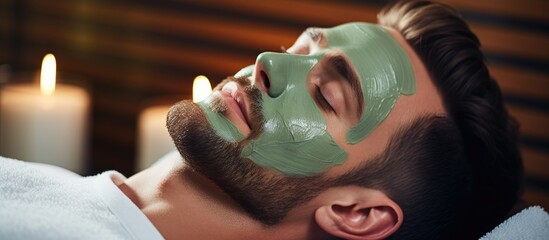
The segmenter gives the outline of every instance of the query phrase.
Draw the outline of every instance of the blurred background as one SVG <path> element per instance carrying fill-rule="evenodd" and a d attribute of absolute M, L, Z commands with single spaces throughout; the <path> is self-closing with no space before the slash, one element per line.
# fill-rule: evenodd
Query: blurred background
<path fill-rule="evenodd" d="M 263 51 L 279 51 L 282 46 L 290 47 L 301 31 L 310 26 L 327 27 L 351 21 L 376 21 L 376 14 L 387 1 L 379 0 L 372 1 L 346 0 L 335 1 L 309 0 L 294 1 L 286 0 L 260 1 L 236 0 L 229 1 L 211 0 L 149 1 L 129 0 L 108 1 L 74 0 L 42 1 L 38 0 L 0 0 L 0 87 L 19 82 L 30 82 L 35 74 L 39 71 L 42 58 L 47 53 L 54 53 L 57 59 L 58 82 L 79 85 L 89 93 L 90 101 L 89 131 L 86 137 L 85 165 L 84 174 L 94 174 L 113 168 L 128 176 L 136 172 L 138 149 L 138 118 L 143 111 L 152 106 L 170 104 L 182 99 L 191 99 L 192 82 L 196 75 L 206 75 L 214 85 L 225 77 L 233 74 L 243 67 L 254 63 L 256 56 Z M 526 171 L 526 189 L 524 197 L 529 204 L 540 204 L 549 210 L 549 13 L 549 0 L 442 0 L 459 9 L 483 44 L 491 72 L 502 88 L 508 108 L 521 124 L 520 144 Z"/>

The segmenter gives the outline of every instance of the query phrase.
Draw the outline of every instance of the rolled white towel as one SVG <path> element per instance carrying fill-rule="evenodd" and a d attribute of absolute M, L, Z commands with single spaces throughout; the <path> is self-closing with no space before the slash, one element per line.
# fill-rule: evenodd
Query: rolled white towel
<path fill-rule="evenodd" d="M 544 209 L 539 206 L 533 206 L 525 209 L 506 220 L 491 231 L 481 238 L 481 240 L 499 240 L 503 239 L 524 240 L 545 240 L 549 239 L 549 215 Z"/>

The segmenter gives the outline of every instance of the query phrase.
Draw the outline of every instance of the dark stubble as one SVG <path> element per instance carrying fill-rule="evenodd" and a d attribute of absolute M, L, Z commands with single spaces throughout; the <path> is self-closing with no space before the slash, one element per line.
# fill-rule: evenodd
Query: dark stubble
<path fill-rule="evenodd" d="M 251 132 L 244 140 L 237 142 L 229 142 L 219 137 L 211 127 L 205 115 L 197 105 L 190 101 L 182 101 L 174 105 L 168 113 L 167 122 L 168 130 L 178 150 L 189 166 L 212 181 L 231 197 L 252 217 L 267 226 L 279 223 L 292 208 L 309 200 L 327 187 L 324 180 L 320 176 L 300 177 L 288 177 L 263 168 L 257 165 L 250 160 L 241 156 L 242 149 L 248 141 L 257 137 L 261 134 L 264 120 L 261 111 L 261 92 L 254 86 L 249 84 L 249 80 L 242 78 L 227 78 L 213 90 L 220 90 L 227 82 L 234 81 L 241 85 L 251 104 L 250 123 Z M 227 109 L 222 101 L 214 100 L 213 109 L 223 112 Z"/>

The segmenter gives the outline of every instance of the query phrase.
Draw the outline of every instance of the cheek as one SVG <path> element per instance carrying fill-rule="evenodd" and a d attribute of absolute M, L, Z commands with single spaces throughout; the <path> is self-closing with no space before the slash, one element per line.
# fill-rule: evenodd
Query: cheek
<path fill-rule="evenodd" d="M 326 121 L 326 125 L 327 131 L 333 139 L 343 150 L 348 151 L 350 146 L 350 145 L 347 144 L 346 139 L 346 134 L 349 129 L 346 125 L 341 122 L 342 121 L 332 114 L 324 114 L 324 117 Z"/>

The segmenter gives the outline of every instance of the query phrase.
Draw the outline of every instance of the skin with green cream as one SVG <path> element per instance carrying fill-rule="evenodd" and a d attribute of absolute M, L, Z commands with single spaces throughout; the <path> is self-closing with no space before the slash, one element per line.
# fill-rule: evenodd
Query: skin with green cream
<path fill-rule="evenodd" d="M 416 89 L 415 78 L 412 65 L 405 52 L 402 48 L 385 29 L 378 25 L 363 23 L 349 23 L 333 28 L 327 30 L 327 34 L 328 47 L 343 51 L 355 66 L 360 79 L 366 108 L 361 117 L 359 123 L 348 132 L 346 138 L 348 143 L 355 144 L 359 142 L 371 133 L 387 116 L 394 106 L 399 94 L 410 95 L 414 94 Z"/>
<path fill-rule="evenodd" d="M 322 58 L 323 52 L 312 55 L 294 55 L 278 53 L 262 53 L 257 57 L 257 62 L 263 64 L 265 70 L 272 80 L 270 86 L 268 94 L 264 93 L 262 99 L 263 113 L 265 118 L 264 131 L 259 138 L 251 141 L 246 145 L 242 154 L 261 166 L 280 171 L 289 175 L 312 175 L 323 171 L 329 167 L 343 163 L 347 157 L 347 153 L 336 144 L 326 130 L 326 124 L 322 113 L 308 92 L 305 80 L 310 70 Z"/>
<path fill-rule="evenodd" d="M 230 142 L 236 142 L 243 139 L 244 135 L 238 131 L 238 129 L 224 116 L 211 108 L 211 101 L 213 101 L 213 95 L 209 95 L 211 96 L 201 102 L 197 103 L 202 110 L 205 114 L 211 126 L 216 132 L 220 137 Z"/>
<path fill-rule="evenodd" d="M 309 176 L 324 172 L 329 168 L 344 163 L 348 154 L 337 145 L 326 130 L 326 123 L 321 111 L 308 91 L 306 79 L 310 71 L 325 55 L 327 51 L 336 50 L 343 52 L 357 71 L 361 84 L 365 104 L 365 108 L 358 123 L 347 132 L 346 139 L 349 144 L 356 144 L 369 135 L 388 115 L 400 94 L 409 95 L 415 93 L 415 79 L 412 66 L 405 52 L 386 30 L 377 25 L 364 23 L 349 23 L 326 30 L 327 48 L 305 55 L 274 53 L 261 53 L 257 59 L 257 64 L 262 64 L 271 82 L 269 93 L 262 93 L 262 109 L 265 120 L 264 131 L 259 137 L 247 143 L 241 154 L 262 167 L 278 171 L 290 176 Z M 220 113 L 213 112 L 209 106 L 209 98 L 198 104 L 204 111 L 212 127 L 218 135 L 226 140 L 234 142 L 241 140 L 244 136 Z M 253 65 L 241 70 L 235 77 L 251 76 Z"/>

